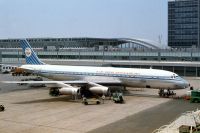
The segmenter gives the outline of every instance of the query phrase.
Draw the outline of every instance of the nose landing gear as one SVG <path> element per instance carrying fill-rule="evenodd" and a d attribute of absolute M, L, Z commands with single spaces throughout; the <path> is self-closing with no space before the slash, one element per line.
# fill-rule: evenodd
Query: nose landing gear
<path fill-rule="evenodd" d="M 159 89 L 159 92 L 158 93 L 160 97 L 168 97 L 176 95 L 176 93 L 173 93 L 175 92 L 169 89 Z"/>

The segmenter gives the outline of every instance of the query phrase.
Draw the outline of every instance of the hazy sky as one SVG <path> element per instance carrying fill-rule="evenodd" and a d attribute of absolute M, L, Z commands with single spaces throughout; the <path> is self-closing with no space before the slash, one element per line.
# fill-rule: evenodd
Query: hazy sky
<path fill-rule="evenodd" d="M 153 40 L 158 42 L 158 36 L 161 35 L 163 36 L 163 42 L 167 42 L 167 0 L 0 0 L 0 38 L 6 39 L 7 38 L 51 37 L 101 37 L 114 38 L 118 37 L 137 38 L 141 38 Z"/>

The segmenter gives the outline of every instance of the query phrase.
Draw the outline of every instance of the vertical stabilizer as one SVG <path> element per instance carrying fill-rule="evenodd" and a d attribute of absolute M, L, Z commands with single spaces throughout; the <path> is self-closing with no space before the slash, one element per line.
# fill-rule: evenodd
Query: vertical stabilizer
<path fill-rule="evenodd" d="M 37 56 L 36 54 L 31 47 L 27 40 L 23 39 L 25 40 L 20 40 L 20 44 L 22 48 L 23 52 L 25 56 L 26 62 L 27 64 L 38 65 L 42 65 L 46 64 L 41 61 L 40 60 Z"/>

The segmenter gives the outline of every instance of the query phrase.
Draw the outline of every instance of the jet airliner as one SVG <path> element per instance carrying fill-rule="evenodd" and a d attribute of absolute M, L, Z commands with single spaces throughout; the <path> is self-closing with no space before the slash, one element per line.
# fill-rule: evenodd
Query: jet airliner
<path fill-rule="evenodd" d="M 50 94 L 55 96 L 56 95 L 77 95 L 87 90 L 92 93 L 95 94 L 105 95 L 109 93 L 109 85 L 119 85 L 127 87 L 152 88 L 162 90 L 164 89 L 169 90 L 184 89 L 188 87 L 189 83 L 175 73 L 169 71 L 153 69 L 124 68 L 104 67 L 79 66 L 72 66 L 52 65 L 46 64 L 40 60 L 36 54 L 31 47 L 27 40 L 20 40 L 20 44 L 23 50 L 24 56 L 25 54 L 26 64 L 19 67 L 30 73 L 36 74 L 40 76 L 45 77 L 53 81 L 4 81 L 4 83 L 25 83 L 32 84 L 37 83 L 35 84 L 42 83 L 46 85 L 46 86 L 50 88 Z"/>

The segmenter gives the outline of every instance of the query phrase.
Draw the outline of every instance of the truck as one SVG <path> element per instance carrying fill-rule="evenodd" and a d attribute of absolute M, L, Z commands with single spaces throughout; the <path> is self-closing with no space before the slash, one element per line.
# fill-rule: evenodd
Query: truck
<path fill-rule="evenodd" d="M 24 69 L 16 67 L 16 68 L 11 71 L 12 72 L 12 76 L 21 76 L 19 75 L 28 76 L 31 74 L 25 71 L 24 70 Z"/>
<path fill-rule="evenodd" d="M 113 93 L 112 94 L 112 100 L 116 103 L 124 103 L 123 93 L 121 92 L 115 92 Z"/>
<path fill-rule="evenodd" d="M 159 93 L 158 93 L 160 97 L 166 97 L 167 98 L 171 96 L 175 96 L 177 94 L 172 91 L 173 90 L 167 89 L 160 89 Z"/>
<path fill-rule="evenodd" d="M 196 102 L 199 103 L 200 101 L 200 90 L 193 90 L 191 91 L 191 95 L 190 102 L 192 103 Z"/>

